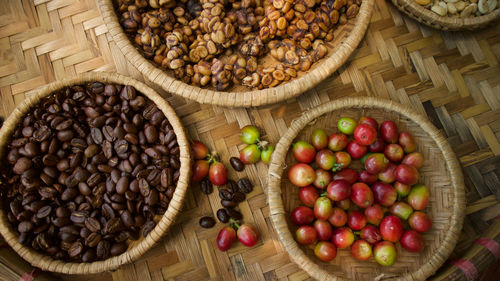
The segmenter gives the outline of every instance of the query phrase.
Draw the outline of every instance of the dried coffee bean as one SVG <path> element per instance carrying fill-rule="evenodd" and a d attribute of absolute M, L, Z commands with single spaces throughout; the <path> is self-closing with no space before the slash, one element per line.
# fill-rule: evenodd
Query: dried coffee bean
<path fill-rule="evenodd" d="M 111 246 L 110 253 L 112 256 L 116 256 L 121 254 L 127 250 L 127 247 L 126 243 L 122 242 L 121 243 L 117 243 Z"/>
<path fill-rule="evenodd" d="M 38 219 L 39 218 L 41 219 L 46 217 L 49 216 L 52 210 L 52 207 L 50 205 L 46 205 L 37 210 L 39 211 L 37 213 L 36 215 Z M 38 202 L 40 202 L 39 200 Z"/>
<path fill-rule="evenodd" d="M 97 257 L 100 259 L 105 259 L 109 257 L 110 253 L 110 249 L 111 245 L 110 245 L 109 241 L 105 240 L 101 240 L 98 244 L 96 250 Z"/>
<path fill-rule="evenodd" d="M 201 180 L 200 185 L 201 190 L 203 193 L 208 195 L 212 193 L 213 191 L 213 186 L 210 180 L 206 178 L 205 178 Z"/>
<path fill-rule="evenodd" d="M 253 186 L 250 181 L 246 178 L 245 178 L 238 180 L 238 186 L 240 191 L 244 193 L 248 193 L 252 192 L 253 188 Z"/>
<path fill-rule="evenodd" d="M 211 217 L 205 216 L 207 217 L 202 217 L 199 221 L 200 226 L 204 228 L 212 228 L 215 224 L 215 220 Z"/>
<path fill-rule="evenodd" d="M 245 167 L 245 165 L 240 159 L 235 157 L 231 157 L 230 159 L 230 163 L 234 170 L 239 171 L 243 171 Z"/>
<path fill-rule="evenodd" d="M 217 211 L 217 218 L 218 218 L 220 222 L 225 223 L 227 223 L 229 220 L 229 216 L 226 209 L 225 209 L 222 208 Z"/>
<path fill-rule="evenodd" d="M 81 242 L 77 241 L 72 244 L 68 251 L 69 256 L 72 258 L 76 257 L 77 256 L 82 252 L 83 248 L 83 246 Z"/>
<path fill-rule="evenodd" d="M 86 228 L 87 228 L 92 232 L 98 232 L 101 228 L 101 226 L 98 220 L 94 218 L 90 217 L 85 220 L 85 224 Z"/>

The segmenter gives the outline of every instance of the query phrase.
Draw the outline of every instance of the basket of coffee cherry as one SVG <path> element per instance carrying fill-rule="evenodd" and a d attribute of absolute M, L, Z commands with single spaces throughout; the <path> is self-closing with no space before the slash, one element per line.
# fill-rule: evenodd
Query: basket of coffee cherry
<path fill-rule="evenodd" d="M 450 254 L 454 247 L 461 229 L 465 202 L 462 175 L 457 161 L 450 147 L 437 129 L 426 119 L 405 106 L 384 100 L 358 97 L 339 100 L 319 106 L 292 122 L 289 129 L 277 145 L 270 164 L 268 196 L 272 221 L 280 239 L 292 259 L 311 276 L 320 280 L 333 279 L 371 280 L 385 278 L 424 280 L 437 270 Z"/>

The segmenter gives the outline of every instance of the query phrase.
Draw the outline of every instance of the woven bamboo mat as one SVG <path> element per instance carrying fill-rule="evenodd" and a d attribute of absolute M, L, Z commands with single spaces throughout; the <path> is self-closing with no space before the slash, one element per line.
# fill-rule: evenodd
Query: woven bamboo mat
<path fill-rule="evenodd" d="M 464 169 L 468 206 L 463 233 L 452 257 L 459 258 L 500 213 L 500 24 L 475 33 L 447 33 L 435 31 L 406 18 L 386 1 L 377 0 L 367 35 L 349 61 L 334 75 L 304 95 L 284 103 L 257 109 L 228 109 L 202 105 L 159 91 L 173 105 L 192 139 L 199 139 L 206 143 L 226 160 L 236 155 L 242 147 L 237 135 L 241 126 L 252 123 L 261 128 L 267 140 L 276 143 L 292 120 L 308 109 L 329 100 L 345 96 L 377 96 L 401 102 L 428 116 L 431 121 L 446 134 Z M 52 81 L 87 71 L 104 71 L 115 72 L 141 79 L 140 73 L 128 63 L 109 36 L 94 0 L 14 0 L 0 2 L 0 116 L 5 117 L 28 95 L 29 91 Z M 215 240 L 220 224 L 211 229 L 201 229 L 198 224 L 199 217 L 212 214 L 220 207 L 217 194 L 201 195 L 198 186 L 192 186 L 186 198 L 185 209 L 164 239 L 137 262 L 121 267 L 118 271 L 92 276 L 50 276 L 59 279 L 95 281 L 112 279 L 116 281 L 135 280 L 301 280 L 310 278 L 292 262 L 280 244 L 269 220 L 269 211 L 264 192 L 267 167 L 261 162 L 237 174 L 230 169 L 230 178 L 248 176 L 257 187 L 240 206 L 246 220 L 259 228 L 262 238 L 256 247 L 249 249 L 239 244 L 226 253 L 216 250 Z M 3 255 L 0 250 L 0 268 L 5 270 L 14 266 L 1 263 Z"/>

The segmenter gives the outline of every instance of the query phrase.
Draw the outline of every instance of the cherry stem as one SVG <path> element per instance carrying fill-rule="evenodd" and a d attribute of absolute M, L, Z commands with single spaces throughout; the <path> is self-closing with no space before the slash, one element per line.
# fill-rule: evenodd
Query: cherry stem
<path fill-rule="evenodd" d="M 230 226 L 234 227 L 235 225 L 238 230 L 240 226 L 237 222 L 238 221 L 233 220 L 233 218 L 230 218 L 229 220 Z"/>
<path fill-rule="evenodd" d="M 257 140 L 257 145 L 260 150 L 264 150 L 269 144 L 269 142 L 265 141 L 263 141 Z"/>
<path fill-rule="evenodd" d="M 321 194 L 320 197 L 325 197 L 327 194 L 327 192 L 325 192 Z"/>

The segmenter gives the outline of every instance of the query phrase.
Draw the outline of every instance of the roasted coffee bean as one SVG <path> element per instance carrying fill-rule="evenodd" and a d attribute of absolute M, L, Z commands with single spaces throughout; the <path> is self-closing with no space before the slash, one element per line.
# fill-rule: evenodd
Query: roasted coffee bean
<path fill-rule="evenodd" d="M 238 204 L 234 201 L 228 200 L 221 200 L 221 205 L 224 207 L 229 208 L 233 208 Z"/>
<path fill-rule="evenodd" d="M 225 209 L 222 208 L 217 211 L 217 218 L 218 218 L 220 222 L 225 223 L 227 223 L 229 220 L 229 216 L 226 209 Z"/>
<path fill-rule="evenodd" d="M 96 250 L 92 248 L 88 248 L 82 255 L 81 260 L 86 263 L 94 261 L 96 258 Z"/>
<path fill-rule="evenodd" d="M 213 191 L 213 186 L 209 179 L 205 178 L 201 180 L 200 185 L 201 190 L 203 193 L 208 195 L 212 193 Z M 162 185 L 163 187 L 163 184 Z"/>
<path fill-rule="evenodd" d="M 124 176 L 120 178 L 116 184 L 116 192 L 119 194 L 124 194 L 127 190 L 129 186 L 129 179 L 125 176 Z"/>
<path fill-rule="evenodd" d="M 113 233 L 117 231 L 118 231 L 121 226 L 121 222 L 119 218 L 113 218 L 109 220 L 108 220 L 105 226 L 105 232 L 108 233 Z"/>
<path fill-rule="evenodd" d="M 249 180 L 250 179 L 245 178 L 238 180 L 238 186 L 240 191 L 244 193 L 248 193 L 252 192 L 253 188 L 253 186 Z"/>
<path fill-rule="evenodd" d="M 233 192 L 232 200 L 236 201 L 238 203 L 244 201 L 246 196 L 245 195 L 244 193 L 240 192 L 235 192 L 234 194 Z"/>
<path fill-rule="evenodd" d="M 140 178 L 138 184 L 139 190 L 142 196 L 144 197 L 148 196 L 150 192 L 150 188 L 148 183 L 146 179 L 142 178 Z"/>
<path fill-rule="evenodd" d="M 120 216 L 121 220 L 124 226 L 128 228 L 132 227 L 134 225 L 134 221 L 132 216 L 130 212 L 127 210 L 123 211 Z"/>
<path fill-rule="evenodd" d="M 88 214 L 86 212 L 82 211 L 75 211 L 71 213 L 70 218 L 70 219 L 73 223 L 82 224 L 84 223 L 86 218 Z"/>
<path fill-rule="evenodd" d="M 245 167 L 245 165 L 239 158 L 235 157 L 231 157 L 230 159 L 230 163 L 234 170 L 239 171 L 243 171 Z"/>
<path fill-rule="evenodd" d="M 85 220 L 85 224 L 86 228 L 87 228 L 92 232 L 96 232 L 100 230 L 101 228 L 101 226 L 98 220 L 94 218 L 90 217 Z"/>
<path fill-rule="evenodd" d="M 243 216 L 242 215 L 240 212 L 235 210 L 236 209 L 230 208 L 226 208 L 226 211 L 230 217 L 236 220 L 241 220 Z"/>
<path fill-rule="evenodd" d="M 69 256 L 72 258 L 76 257 L 77 256 L 82 252 L 83 248 L 83 246 L 81 242 L 77 241 L 72 244 L 68 251 Z"/>
<path fill-rule="evenodd" d="M 204 228 L 212 228 L 215 224 L 215 220 L 211 217 L 205 216 L 207 217 L 202 217 L 199 221 L 200 226 Z"/>
<path fill-rule="evenodd" d="M 109 241 L 105 240 L 100 240 L 96 248 L 96 253 L 98 258 L 101 259 L 105 259 L 109 257 L 110 253 L 110 249 L 111 245 L 110 245 Z"/>
<path fill-rule="evenodd" d="M 122 242 L 121 243 L 117 243 L 111 246 L 110 253 L 112 256 L 116 256 L 121 254 L 127 250 L 127 246 L 126 243 Z"/>
<path fill-rule="evenodd" d="M 150 220 L 151 221 L 147 221 L 142 227 L 142 231 L 141 229 L 142 235 L 144 237 L 145 237 L 153 230 L 156 225 L 156 223 L 155 222 Z"/>
<path fill-rule="evenodd" d="M 38 209 L 36 216 L 41 219 L 46 217 L 49 216 L 52 211 L 52 207 L 50 205 L 46 205 Z M 38 202 L 40 202 L 39 200 Z"/>
<path fill-rule="evenodd" d="M 238 185 L 235 181 L 231 180 L 228 180 L 228 181 L 226 185 L 228 190 L 229 190 L 233 193 L 239 191 L 239 189 Z"/>
<path fill-rule="evenodd" d="M 225 200 L 231 200 L 233 199 L 233 195 L 232 192 L 227 189 L 220 189 L 219 191 L 219 195 L 220 199 Z"/>
<path fill-rule="evenodd" d="M 18 227 L 18 231 L 22 233 L 24 232 L 28 232 L 32 230 L 33 228 L 33 223 L 29 221 L 24 221 L 20 223 L 19 223 Z"/>

